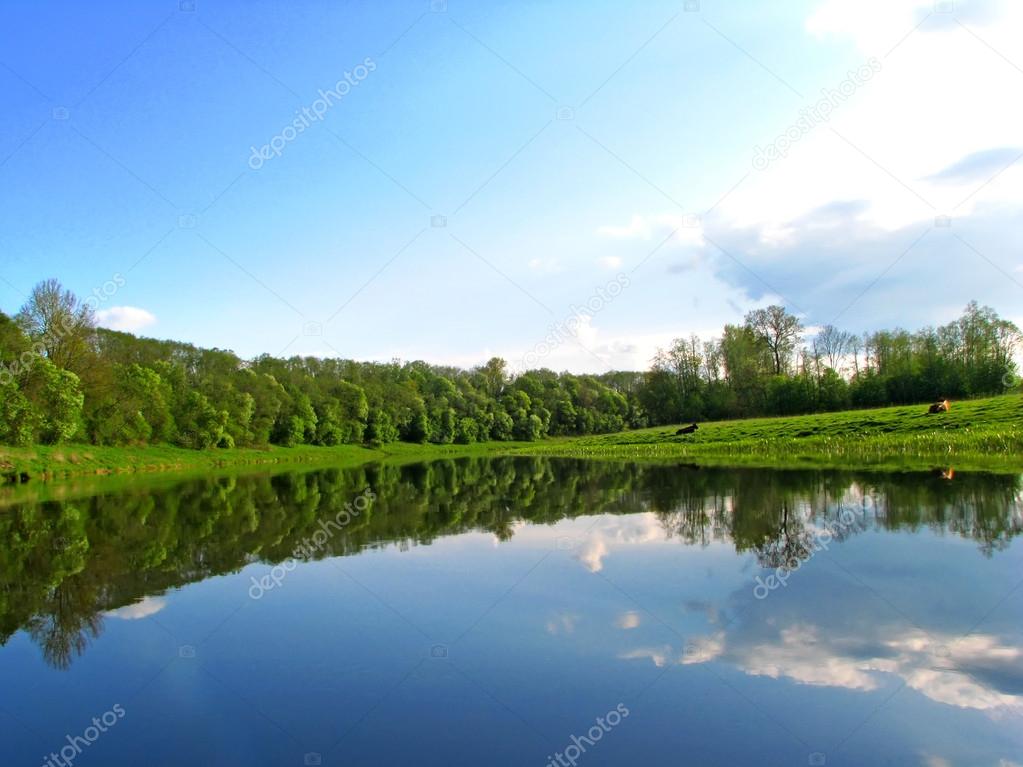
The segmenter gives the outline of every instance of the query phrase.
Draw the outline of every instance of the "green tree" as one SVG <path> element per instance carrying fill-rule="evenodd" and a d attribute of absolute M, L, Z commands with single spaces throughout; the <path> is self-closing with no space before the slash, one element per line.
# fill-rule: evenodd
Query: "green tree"
<path fill-rule="evenodd" d="M 173 440 L 175 427 L 171 410 L 172 392 L 170 387 L 157 372 L 137 364 L 116 366 L 112 384 L 102 403 L 90 413 L 90 433 L 94 442 L 120 444 L 134 442 L 165 442 Z"/>
<path fill-rule="evenodd" d="M 15 319 L 34 344 L 38 344 L 43 354 L 57 367 L 80 372 L 89 353 L 89 343 L 95 324 L 93 312 L 89 305 L 80 301 L 71 291 L 65 289 L 57 279 L 50 279 L 36 285 Z"/>
<path fill-rule="evenodd" d="M 454 441 L 460 444 L 470 444 L 479 440 L 479 425 L 472 417 L 463 417 L 458 422 Z"/>
<path fill-rule="evenodd" d="M 0 377 L 0 443 L 11 445 L 30 445 L 35 439 L 42 422 L 42 415 L 21 391 L 14 377 Z"/>
<path fill-rule="evenodd" d="M 774 372 L 777 376 L 789 370 L 791 359 L 804 327 L 798 318 L 788 313 L 782 306 L 772 305 L 767 307 L 750 311 L 745 318 L 745 324 L 754 334 L 758 340 L 770 350 L 774 364 Z"/>
<path fill-rule="evenodd" d="M 368 443 L 372 445 L 377 446 L 397 441 L 399 437 L 399 433 L 390 416 L 384 409 L 373 409 L 369 411 L 365 436 Z"/>
<path fill-rule="evenodd" d="M 188 392 L 177 414 L 178 443 L 183 446 L 195 449 L 204 449 L 217 446 L 228 446 L 225 442 L 228 413 L 222 410 L 218 411 L 201 392 L 193 391 Z"/>
<path fill-rule="evenodd" d="M 28 371 L 21 376 L 20 389 L 41 417 L 37 422 L 36 440 L 44 444 L 54 444 L 68 440 L 81 429 L 84 398 L 78 377 L 72 372 L 60 369 L 47 358 L 36 357 Z"/>

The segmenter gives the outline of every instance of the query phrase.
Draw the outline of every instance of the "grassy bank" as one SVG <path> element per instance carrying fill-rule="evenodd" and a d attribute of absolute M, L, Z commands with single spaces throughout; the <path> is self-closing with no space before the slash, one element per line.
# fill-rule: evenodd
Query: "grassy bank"
<path fill-rule="evenodd" d="M 950 413 L 928 414 L 926 406 L 905 406 L 801 416 L 748 419 L 701 424 L 697 432 L 690 435 L 675 435 L 677 427 L 663 427 L 568 440 L 554 440 L 536 445 L 532 452 L 552 455 L 643 460 L 670 459 L 704 463 L 790 467 L 822 467 L 916 469 L 939 466 L 992 471 L 1023 471 L 1023 398 L 1016 394 L 954 403 Z"/>
<path fill-rule="evenodd" d="M 33 479 L 53 480 L 74 476 L 164 472 L 185 473 L 203 473 L 217 468 L 282 464 L 357 465 L 384 457 L 382 452 L 354 445 L 342 445 L 334 447 L 302 446 L 293 448 L 271 447 L 267 449 L 237 448 L 200 451 L 169 446 L 121 447 L 82 445 L 60 445 L 19 448 L 0 446 L 0 475 L 27 475 Z"/>
<path fill-rule="evenodd" d="M 281 464 L 351 466 L 377 460 L 407 462 L 468 455 L 518 454 L 651 461 L 663 460 L 777 467 L 817 467 L 915 469 L 952 466 L 960 470 L 1023 471 L 1023 398 L 1016 394 L 954 403 L 951 412 L 931 415 L 920 405 L 801 416 L 737 420 L 702 424 L 694 435 L 676 435 L 677 426 L 661 427 L 591 437 L 551 439 L 534 443 L 493 442 L 465 446 L 390 444 L 376 450 L 357 446 L 240 449 L 197 451 L 164 446 L 144 447 L 100 447 L 80 445 L 0 449 L 0 474 L 27 474 L 30 478 L 49 480 L 76 476 L 146 472 L 203 473 L 222 468 Z"/>

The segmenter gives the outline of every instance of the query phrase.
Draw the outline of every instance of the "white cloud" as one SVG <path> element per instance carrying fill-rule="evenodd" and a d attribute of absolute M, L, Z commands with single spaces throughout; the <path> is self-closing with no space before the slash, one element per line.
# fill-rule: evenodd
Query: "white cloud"
<path fill-rule="evenodd" d="M 688 642 L 681 661 L 682 665 L 705 663 L 716 659 L 724 652 L 725 644 L 725 632 L 718 632 L 711 636 L 695 637 Z"/>
<path fill-rule="evenodd" d="M 144 597 L 141 601 L 104 613 L 105 616 L 118 619 L 127 620 L 139 620 L 155 614 L 161 611 L 166 605 L 166 601 L 161 598 Z"/>
<path fill-rule="evenodd" d="M 659 647 L 650 647 L 638 648 L 618 656 L 622 659 L 629 660 L 649 660 L 657 667 L 664 667 L 669 661 L 673 660 L 673 651 L 670 646 L 666 645 Z"/>
<path fill-rule="evenodd" d="M 827 642 L 823 642 L 816 627 L 801 625 L 782 630 L 780 641 L 764 642 L 743 651 L 740 666 L 750 675 L 774 678 L 785 677 L 805 685 L 838 687 L 868 691 L 878 688 L 878 682 L 869 672 L 876 667 L 871 660 L 845 657 L 838 653 Z"/>
<path fill-rule="evenodd" d="M 846 0 L 828 0 L 817 7 L 805 22 L 805 29 L 820 40 L 851 38 L 855 41 L 859 50 L 866 55 L 881 55 L 894 46 L 902 36 L 919 23 L 918 10 L 926 6 L 933 6 L 932 0 L 859 0 L 853 3 Z"/>
<path fill-rule="evenodd" d="M 698 663 L 719 659 L 733 663 L 749 675 L 789 679 L 800 684 L 868 691 L 880 689 L 881 674 L 894 675 L 932 701 L 955 707 L 994 712 L 1020 709 L 1023 696 L 984 685 L 976 674 L 969 674 L 959 669 L 1016 668 L 1023 653 L 1020 648 L 1004 644 L 995 636 L 978 634 L 962 638 L 943 636 L 938 632 L 913 631 L 896 638 L 876 638 L 877 651 L 873 654 L 854 651 L 856 644 L 838 634 L 804 622 L 781 630 L 777 636 L 766 640 L 726 642 L 726 636 L 720 632 L 695 645 L 697 649 L 679 663 Z"/>
<path fill-rule="evenodd" d="M 597 234 L 602 237 L 617 239 L 662 240 L 670 236 L 672 244 L 699 246 L 704 244 L 701 219 L 697 216 L 668 213 L 648 216 L 635 214 L 626 225 L 606 225 L 598 227 Z"/>
<path fill-rule="evenodd" d="M 650 230 L 645 217 L 638 215 L 634 215 L 628 224 L 623 226 L 617 226 L 607 225 L 598 227 L 597 234 L 603 237 L 627 239 L 639 238 L 644 239 L 649 239 L 650 235 Z"/>
<path fill-rule="evenodd" d="M 531 270 L 548 274 L 557 273 L 563 271 L 563 267 L 557 258 L 546 258 L 534 257 L 528 261 L 527 265 Z"/>
<path fill-rule="evenodd" d="M 599 259 L 599 264 L 603 267 L 610 270 L 615 270 L 620 268 L 623 262 L 622 258 L 615 256 L 606 256 Z"/>
<path fill-rule="evenodd" d="M 857 305 L 839 321 L 858 331 L 895 323 L 909 327 L 948 322 L 968 300 L 977 299 L 1005 315 L 1019 287 L 1003 276 L 1017 274 L 1018 220 L 1023 211 L 1023 165 L 1019 137 L 1023 132 L 1023 100 L 1006 96 L 1019 90 L 1023 77 L 1010 61 L 1023 35 L 1023 4 L 988 0 L 955 3 L 955 14 L 935 12 L 933 0 L 824 0 L 805 22 L 806 33 L 837 49 L 852 46 L 856 52 L 853 66 L 875 56 L 880 66 L 822 121 L 802 130 L 785 156 L 753 171 L 697 227 L 681 229 L 686 241 L 665 243 L 660 258 L 674 245 L 685 249 L 684 259 L 669 266 L 669 272 L 686 276 L 708 261 L 716 275 L 754 300 L 773 295 L 815 324 L 828 323 L 855 299 Z M 636 214 L 626 223 L 599 227 L 600 236 L 659 243 L 684 217 Z M 764 146 L 801 120 L 802 112 L 841 86 L 844 72 L 805 90 L 804 104 L 794 106 L 789 120 L 764 130 Z M 936 215 L 952 216 L 951 228 L 935 228 Z M 906 250 L 925 231 L 928 236 L 917 246 Z"/>
<path fill-rule="evenodd" d="M 604 560 L 610 552 L 612 546 L 650 544 L 664 541 L 666 536 L 664 529 L 656 515 L 651 513 L 642 513 L 623 518 L 614 517 L 596 525 L 581 546 L 576 558 L 589 570 L 594 573 L 600 572 L 604 566 Z"/>
<path fill-rule="evenodd" d="M 930 700 L 950 706 L 988 712 L 1019 711 L 1023 698 L 1013 692 L 1005 692 L 983 685 L 976 676 L 963 672 L 958 668 L 1016 668 L 1022 654 L 1019 648 L 1001 644 L 996 638 L 988 635 L 974 635 L 965 639 L 947 638 L 949 643 L 942 645 L 940 636 L 916 632 L 899 639 L 879 640 L 877 655 L 854 652 L 855 643 L 809 624 L 798 624 L 781 630 L 776 638 L 749 643 L 739 638 L 731 643 L 724 631 L 691 639 L 684 653 L 675 653 L 671 647 L 637 649 L 619 656 L 624 659 L 650 660 L 659 668 L 670 662 L 685 665 L 718 661 L 732 663 L 747 674 L 775 679 L 784 678 L 809 686 L 833 687 L 868 692 L 881 689 L 881 674 L 893 674 Z"/>
<path fill-rule="evenodd" d="M 598 536 L 591 536 L 584 545 L 577 558 L 589 570 L 594 573 L 602 571 L 603 567 L 603 561 L 609 552 L 607 542 Z"/>
<path fill-rule="evenodd" d="M 574 326 L 574 334 L 562 333 L 560 343 L 547 344 L 545 353 L 539 355 L 536 347 L 495 350 L 496 354 L 507 360 L 511 371 L 518 374 L 528 369 L 544 367 L 554 370 L 570 370 L 575 372 L 599 374 L 612 370 L 647 370 L 657 350 L 669 347 L 675 338 L 694 332 L 708 339 L 720 334 L 720 325 L 709 324 L 717 318 L 724 322 L 740 318 L 745 310 L 741 307 L 723 316 L 699 316 L 695 322 L 679 321 L 666 330 L 644 333 L 627 333 L 622 330 L 611 331 L 593 324 L 595 319 L 581 314 Z M 480 364 L 490 357 L 474 356 L 469 359 L 468 366 Z M 737 295 L 738 291 L 728 290 Z"/>
<path fill-rule="evenodd" d="M 115 331 L 132 332 L 137 332 L 152 325 L 157 321 L 155 316 L 146 310 L 137 307 L 127 306 L 118 306 L 100 310 L 95 313 L 97 323 L 101 326 Z"/>
<path fill-rule="evenodd" d="M 810 16 L 805 25 L 810 33 L 836 46 L 850 40 L 863 58 L 876 57 L 881 70 L 836 107 L 827 123 L 819 124 L 794 143 L 790 153 L 761 172 L 755 172 L 722 203 L 721 213 L 742 225 L 758 225 L 770 232 L 810 211 L 838 200 L 861 200 L 867 203 L 860 220 L 891 229 L 926 220 L 941 212 L 969 213 L 981 200 L 1019 200 L 1023 174 L 1008 171 L 964 204 L 964 199 L 987 179 L 954 172 L 963 162 L 975 168 L 985 159 L 1009 161 L 1023 129 L 1023 102 L 1005 96 L 1019 89 L 1020 72 L 991 50 L 1013 51 L 1023 31 L 1023 5 L 988 3 L 984 13 L 955 14 L 970 29 L 965 29 L 948 14 L 934 13 L 932 0 L 827 0 Z M 980 27 L 977 22 L 996 17 L 999 23 Z M 807 105 L 823 97 L 818 92 L 807 96 Z M 779 125 L 765 144 L 788 127 Z M 841 82 L 820 84 L 834 90 Z"/>
<path fill-rule="evenodd" d="M 634 629 L 640 625 L 641 620 L 639 614 L 634 611 L 627 611 L 616 618 L 616 626 L 621 629 L 626 630 Z"/>
<path fill-rule="evenodd" d="M 545 629 L 549 634 L 554 635 L 570 634 L 574 633 L 576 626 L 581 616 L 570 613 L 564 613 L 556 615 L 548 620 L 545 625 Z"/>

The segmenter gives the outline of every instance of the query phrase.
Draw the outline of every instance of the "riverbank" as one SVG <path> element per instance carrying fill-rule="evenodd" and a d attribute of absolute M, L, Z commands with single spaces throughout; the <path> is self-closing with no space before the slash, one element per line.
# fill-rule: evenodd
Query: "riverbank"
<path fill-rule="evenodd" d="M 38 446 L 19 448 L 0 446 L 0 474 L 10 481 L 11 476 L 48 481 L 72 477 L 134 473 L 200 473 L 219 468 L 283 464 L 326 464 L 338 466 L 351 466 L 386 457 L 383 452 L 354 445 L 326 447 L 304 445 L 292 448 L 272 446 L 266 449 L 244 448 L 194 450 L 164 445 L 119 447 L 68 444 L 53 446 Z"/>
<path fill-rule="evenodd" d="M 88 445 L 37 446 L 24 448 L 0 447 L 0 474 L 8 478 L 50 481 L 73 477 L 151 473 L 194 474 L 235 467 L 287 465 L 347 467 L 383 460 L 405 462 L 474 455 L 539 455 L 619 460 L 682 461 L 700 464 L 761 466 L 779 468 L 831 468 L 921 469 L 951 466 L 960 470 L 1023 472 L 1023 396 L 1008 395 L 954 403 L 950 413 L 928 414 L 926 406 L 918 405 L 800 416 L 750 419 L 705 423 L 693 434 L 676 435 L 677 425 L 586 437 L 554 438 L 533 443 L 492 442 L 469 445 L 445 445 L 394 443 L 376 449 L 351 445 L 221 449 L 198 451 L 166 446 L 132 447 L 100 447 Z"/>
<path fill-rule="evenodd" d="M 1016 394 L 953 403 L 950 413 L 928 414 L 926 404 L 799 416 L 748 419 L 700 424 L 695 434 L 677 435 L 677 426 L 537 443 L 529 452 L 569 457 L 644 460 L 682 460 L 703 464 L 758 466 L 777 468 L 855 468 L 915 470 L 939 467 L 992 472 L 1023 472 L 1023 397 Z"/>

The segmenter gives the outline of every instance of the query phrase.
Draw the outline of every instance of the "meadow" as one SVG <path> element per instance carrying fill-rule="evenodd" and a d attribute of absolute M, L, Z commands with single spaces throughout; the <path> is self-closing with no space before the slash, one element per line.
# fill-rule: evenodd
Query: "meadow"
<path fill-rule="evenodd" d="M 528 449 L 533 452 L 567 456 L 642 460 L 659 459 L 682 460 L 708 464 L 754 465 L 769 467 L 810 467 L 914 469 L 938 467 L 994 471 L 1023 471 L 1023 397 L 1017 394 L 954 402 L 950 412 L 930 414 L 925 404 L 785 417 L 771 417 L 703 423 L 694 434 L 676 435 L 677 425 L 565 440 L 549 440 Z"/>
<path fill-rule="evenodd" d="M 794 468 L 817 467 L 910 470 L 945 468 L 1002 472 L 1023 472 L 1023 397 L 1017 394 L 954 402 L 949 413 L 928 414 L 926 404 L 785 417 L 770 417 L 702 423 L 694 434 L 676 435 L 679 425 L 667 426 L 582 437 L 549 438 L 532 442 L 488 442 L 469 445 L 390 443 L 376 449 L 353 445 L 215 449 L 197 450 L 165 446 L 113 447 L 79 445 L 0 447 L 0 475 L 7 479 L 51 480 L 77 476 L 135 473 L 202 473 L 235 467 L 256 467 L 275 464 L 353 466 L 375 461 L 408 462 L 467 455 L 539 455 L 635 461 L 680 461 L 697 464 Z"/>

